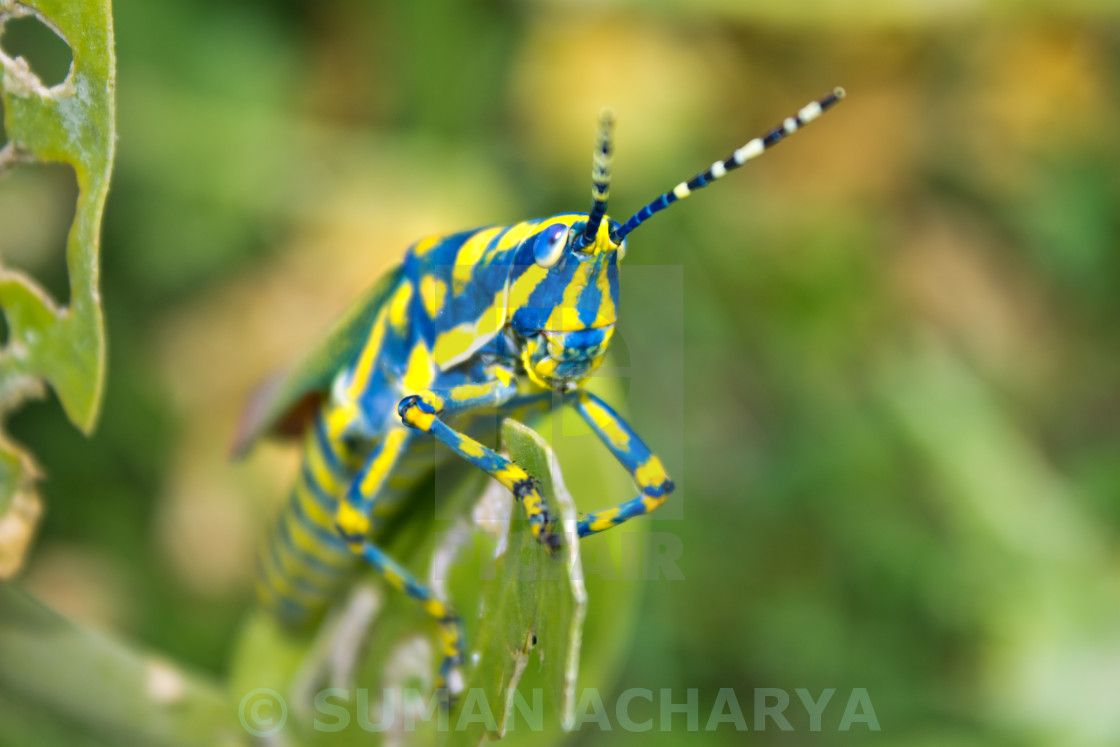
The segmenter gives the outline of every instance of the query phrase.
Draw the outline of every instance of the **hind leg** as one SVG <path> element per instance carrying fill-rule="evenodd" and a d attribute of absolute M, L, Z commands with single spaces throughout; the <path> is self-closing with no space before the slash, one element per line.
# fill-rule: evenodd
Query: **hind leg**
<path fill-rule="evenodd" d="M 439 624 L 442 659 L 438 672 L 436 686 L 444 706 L 448 706 L 452 697 L 462 689 L 462 680 L 459 668 L 463 660 L 463 638 L 460 620 L 450 605 L 436 597 L 430 589 L 416 580 L 411 573 L 368 538 L 371 527 L 370 517 L 377 497 L 390 473 L 407 446 L 409 432 L 402 428 L 389 432 L 375 448 L 351 483 L 344 498 L 340 501 L 335 519 L 338 529 L 346 543 L 385 579 L 390 586 L 401 591 L 421 603 L 423 608 Z"/>

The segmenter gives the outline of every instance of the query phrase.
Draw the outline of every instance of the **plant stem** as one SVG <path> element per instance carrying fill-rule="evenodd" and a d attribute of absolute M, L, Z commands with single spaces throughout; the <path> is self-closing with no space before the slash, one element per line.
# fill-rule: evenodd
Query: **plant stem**
<path fill-rule="evenodd" d="M 11 585 L 0 585 L 0 697 L 39 709 L 53 720 L 71 723 L 86 734 L 91 733 L 113 743 L 157 745 L 230 745 L 239 743 L 245 734 L 237 728 L 233 710 L 220 688 L 153 655 L 137 652 L 107 637 L 76 626 Z"/>

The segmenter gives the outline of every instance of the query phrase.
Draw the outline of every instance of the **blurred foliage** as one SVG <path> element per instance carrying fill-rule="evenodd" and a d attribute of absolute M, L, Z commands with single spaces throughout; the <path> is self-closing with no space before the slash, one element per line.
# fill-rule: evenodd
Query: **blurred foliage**
<path fill-rule="evenodd" d="M 77 185 L 76 207 L 66 243 L 67 290 L 57 300 L 36 281 L 8 265 L 8 257 L 0 268 L 0 301 L 5 333 L 0 354 L 0 421 L 29 397 L 40 396 L 43 381 L 52 387 L 73 425 L 88 433 L 93 427 L 100 408 L 105 365 L 105 345 L 98 277 L 101 222 L 115 146 L 114 113 L 114 63 L 111 19 L 108 0 L 72 3 L 49 0 L 22 2 L 1 0 L 0 11 L 0 97 L 3 101 L 4 140 L 0 140 L 0 176 L 24 163 L 49 162 L 70 165 Z M 32 457 L 9 442 L 0 430 L 0 580 L 13 575 L 20 565 L 42 510 L 33 484 L 38 472 Z M 6 216 L 17 226 L 28 221 L 50 220 L 54 215 L 26 209 Z"/>
<path fill-rule="evenodd" d="M 786 713 L 796 731 L 685 732 L 635 734 L 585 725 L 574 739 L 587 744 L 963 744 L 1110 745 L 1120 739 L 1116 543 L 1120 530 L 1120 356 L 1114 320 L 1120 316 L 1120 142 L 1114 133 L 1120 89 L 1120 25 L 1107 3 L 867 4 L 612 3 L 453 3 L 444 11 L 344 0 L 311 4 L 169 0 L 117 7 L 121 145 L 105 235 L 104 291 L 114 344 L 102 428 L 86 442 L 47 403 L 13 416 L 10 431 L 41 458 L 52 508 L 25 584 L 67 614 L 125 634 L 211 673 L 224 673 L 250 598 L 253 545 L 289 483 L 296 454 L 273 445 L 232 466 L 223 451 L 252 384 L 309 347 L 329 322 L 420 235 L 584 207 L 596 111 L 610 103 L 619 117 L 611 214 L 619 218 L 838 83 L 850 96 L 836 111 L 735 176 L 655 218 L 629 242 L 614 370 L 633 424 L 661 454 L 680 489 L 648 526 L 680 540 L 679 577 L 604 578 L 589 594 L 589 634 L 598 599 L 642 591 L 641 609 L 597 624 L 614 635 L 610 665 L 585 650 L 581 684 L 609 689 L 696 689 L 705 715 L 720 688 L 733 688 L 753 729 L 752 688 L 837 688 L 816 734 L 795 697 Z M 883 731 L 836 731 L 847 693 L 866 687 Z M 559 456 L 581 510 L 619 502 L 627 490 L 576 484 L 581 462 Z M 666 268 L 678 272 L 681 307 L 663 302 Z M 3 233 L 32 219 L 16 212 Z"/>
<path fill-rule="evenodd" d="M 239 732 L 220 690 L 155 656 L 143 656 L 105 637 L 81 629 L 39 605 L 8 584 L 0 588 L 0 713 L 3 717 L 5 744 L 73 744 L 79 740 L 90 743 L 167 745 L 234 744 Z M 15 701 L 6 697 L 9 692 L 19 694 Z"/>

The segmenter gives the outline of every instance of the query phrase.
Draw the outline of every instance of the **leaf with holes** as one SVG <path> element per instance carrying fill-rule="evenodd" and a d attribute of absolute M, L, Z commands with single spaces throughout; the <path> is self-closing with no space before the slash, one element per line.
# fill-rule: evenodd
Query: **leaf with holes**
<path fill-rule="evenodd" d="M 115 145 L 114 110 L 115 65 L 109 0 L 0 0 L 0 33 L 7 22 L 32 17 L 68 43 L 73 59 L 65 80 L 48 88 L 23 58 L 7 54 L 0 36 L 0 87 L 8 141 L 0 151 L 0 175 L 24 162 L 54 162 L 68 164 L 74 170 L 79 192 L 65 250 L 70 288 L 69 306 L 61 306 L 31 278 L 0 264 L 0 304 L 8 329 L 8 342 L 0 351 L 0 417 L 29 397 L 41 394 L 43 382 L 51 386 L 73 424 L 88 434 L 96 422 L 102 393 L 105 363 L 105 342 L 98 282 L 99 233 Z M 20 563 L 40 509 L 32 487 L 36 472 L 33 460 L 0 434 L 0 578 L 12 574 Z"/>

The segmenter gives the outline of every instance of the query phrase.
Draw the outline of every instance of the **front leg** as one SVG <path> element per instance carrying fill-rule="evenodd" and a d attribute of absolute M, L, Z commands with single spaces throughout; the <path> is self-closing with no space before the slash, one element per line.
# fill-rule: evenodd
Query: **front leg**
<path fill-rule="evenodd" d="M 534 537 L 552 552 L 560 548 L 560 536 L 553 531 L 552 519 L 533 479 L 522 469 L 508 459 L 466 435 L 449 427 L 441 420 L 440 416 L 483 407 L 499 409 L 511 402 L 517 393 L 517 387 L 511 374 L 502 369 L 495 380 L 482 384 L 471 384 L 440 390 L 429 390 L 402 399 L 398 407 L 398 412 L 404 425 L 430 434 L 462 458 L 484 471 L 512 492 L 515 498 L 522 503 L 528 516 L 531 531 Z"/>
<path fill-rule="evenodd" d="M 566 393 L 565 399 L 588 424 L 631 475 L 640 487 L 641 494 L 618 506 L 593 513 L 581 520 L 578 525 L 578 535 L 582 537 L 611 528 L 633 517 L 649 513 L 662 505 L 674 488 L 658 457 L 654 455 L 632 428 L 608 405 L 594 394 L 581 390 Z"/>

